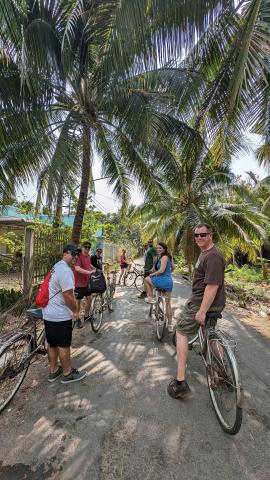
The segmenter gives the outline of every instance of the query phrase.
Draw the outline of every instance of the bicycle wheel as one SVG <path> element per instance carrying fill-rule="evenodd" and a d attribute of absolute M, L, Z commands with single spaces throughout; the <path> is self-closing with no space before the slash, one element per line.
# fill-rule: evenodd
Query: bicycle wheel
<path fill-rule="evenodd" d="M 225 432 L 233 435 L 239 432 L 242 422 L 242 393 L 236 359 L 230 347 L 223 336 L 217 333 L 211 333 L 208 340 L 207 365 L 207 378 L 210 395 L 217 418 L 222 427 Z"/>
<path fill-rule="evenodd" d="M 24 380 L 26 374 L 31 360 L 28 357 L 31 351 L 32 339 L 32 335 L 25 333 L 17 335 L 10 339 L 10 341 L 3 345 L 0 351 L 0 413 L 4 410 L 15 395 Z"/>
<path fill-rule="evenodd" d="M 144 275 L 142 274 L 138 274 L 135 279 L 135 285 L 137 289 L 140 293 L 143 291 L 144 291 Z"/>
<path fill-rule="evenodd" d="M 110 284 L 106 292 L 107 298 L 107 305 L 109 312 L 112 312 L 113 310 L 113 284 Z"/>
<path fill-rule="evenodd" d="M 135 272 L 131 272 L 127 274 L 126 273 L 124 280 L 124 285 L 128 287 L 129 287 L 133 286 L 136 278 L 136 276 Z"/>
<path fill-rule="evenodd" d="M 92 301 L 92 308 L 91 325 L 92 329 L 96 334 L 100 328 L 102 323 L 103 317 L 103 296 L 102 294 L 99 294 L 95 295 Z"/>
<path fill-rule="evenodd" d="M 155 305 L 154 304 L 154 309 L 156 320 L 156 331 L 157 337 L 160 342 L 163 338 L 165 333 L 166 325 L 166 304 L 165 299 L 163 296 L 159 296 Z"/>

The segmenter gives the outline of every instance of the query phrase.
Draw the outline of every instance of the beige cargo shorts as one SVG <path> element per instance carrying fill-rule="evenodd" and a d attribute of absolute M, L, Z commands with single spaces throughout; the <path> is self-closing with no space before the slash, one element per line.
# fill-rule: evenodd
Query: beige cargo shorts
<path fill-rule="evenodd" d="M 195 316 L 199 309 L 201 305 L 197 305 L 188 300 L 183 307 L 177 319 L 176 327 L 176 331 L 182 335 L 187 337 L 194 336 L 198 332 L 200 325 L 195 321 Z M 223 307 L 214 306 L 216 307 L 211 307 L 211 311 L 221 312 L 223 309 Z"/>

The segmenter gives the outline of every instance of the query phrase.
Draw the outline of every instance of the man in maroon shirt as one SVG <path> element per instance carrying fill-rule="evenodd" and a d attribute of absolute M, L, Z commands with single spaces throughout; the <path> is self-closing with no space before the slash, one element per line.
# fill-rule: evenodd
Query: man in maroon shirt
<path fill-rule="evenodd" d="M 82 247 L 82 252 L 79 256 L 76 262 L 74 270 L 75 284 L 75 294 L 77 299 L 78 309 L 78 313 L 80 310 L 80 301 L 86 296 L 85 314 L 85 318 L 89 317 L 89 312 L 91 304 L 91 293 L 88 288 L 89 278 L 92 273 L 96 270 L 91 264 L 90 251 L 91 247 L 91 243 L 86 241 Z M 76 322 L 77 328 L 82 328 L 82 323 L 80 317 Z"/>
<path fill-rule="evenodd" d="M 201 252 L 197 261 L 194 271 L 191 296 L 186 303 L 178 319 L 176 327 L 177 349 L 177 372 L 176 377 L 170 383 L 168 387 L 168 392 L 171 397 L 181 399 L 189 393 L 190 389 L 186 379 L 186 368 L 188 353 L 188 337 L 194 336 L 197 332 L 200 326 L 205 324 L 206 315 L 209 310 L 218 312 L 222 311 L 225 305 L 225 296 L 224 277 L 225 261 L 223 256 L 213 242 L 213 233 L 211 228 L 208 224 L 202 223 L 195 228 L 194 237 L 195 241 Z"/>

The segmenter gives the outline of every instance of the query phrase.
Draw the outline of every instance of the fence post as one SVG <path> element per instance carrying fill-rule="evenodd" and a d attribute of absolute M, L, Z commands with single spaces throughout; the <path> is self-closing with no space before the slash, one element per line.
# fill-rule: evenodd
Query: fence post
<path fill-rule="evenodd" d="M 34 230 L 31 228 L 26 228 L 25 233 L 25 255 L 23 261 L 23 294 L 29 297 L 31 295 L 33 279 L 33 267 L 34 245 Z"/>

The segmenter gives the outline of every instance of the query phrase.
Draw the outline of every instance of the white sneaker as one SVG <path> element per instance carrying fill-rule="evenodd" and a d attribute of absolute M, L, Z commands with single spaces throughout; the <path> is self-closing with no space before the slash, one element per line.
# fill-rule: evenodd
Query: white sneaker
<path fill-rule="evenodd" d="M 172 324 L 168 324 L 167 329 L 169 333 L 173 333 L 174 329 L 174 328 Z"/>
<path fill-rule="evenodd" d="M 151 304 L 155 304 L 156 302 L 156 300 L 152 297 L 146 297 L 145 300 L 146 303 Z"/>

